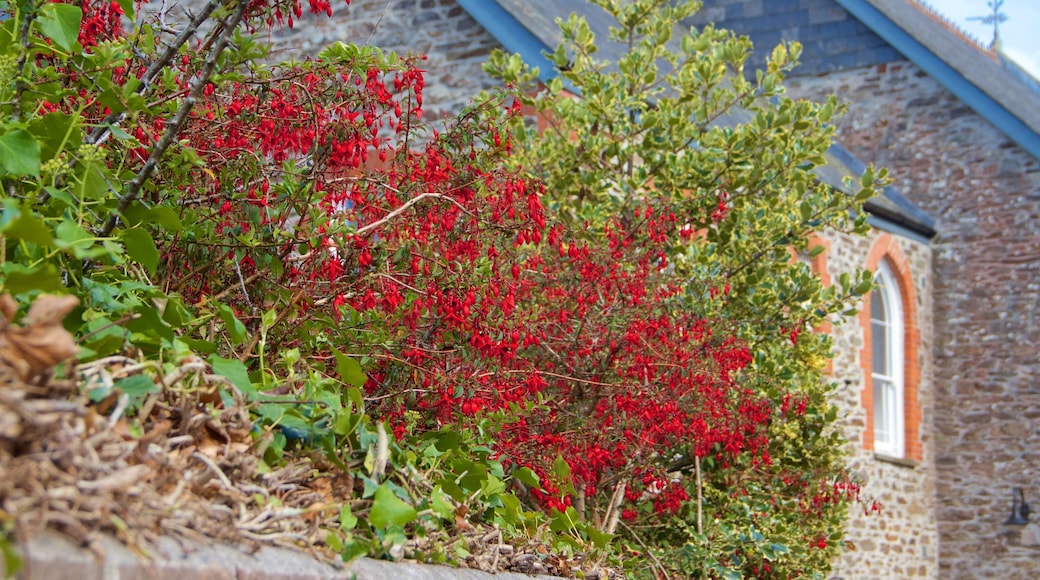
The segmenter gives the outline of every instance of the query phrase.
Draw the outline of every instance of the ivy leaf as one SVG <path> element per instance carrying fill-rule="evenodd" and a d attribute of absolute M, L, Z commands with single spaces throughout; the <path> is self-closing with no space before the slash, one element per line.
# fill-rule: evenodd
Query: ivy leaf
<path fill-rule="evenodd" d="M 137 406 L 141 405 L 147 395 L 158 392 L 159 388 L 151 377 L 138 374 L 122 379 L 116 382 L 116 386 L 129 397 L 132 405 Z"/>
<path fill-rule="evenodd" d="M 6 291 L 13 294 L 18 294 L 36 290 L 47 292 L 60 292 L 63 288 L 57 267 L 50 263 L 46 263 L 34 268 L 28 268 L 22 265 L 13 263 L 6 263 L 3 268 L 3 286 Z"/>
<path fill-rule="evenodd" d="M 40 171 L 41 153 L 40 143 L 28 132 L 22 129 L 15 129 L 0 136 L 0 164 L 6 172 L 15 175 L 38 176 Z M 58 6 L 52 4 L 46 6 Z"/>
<path fill-rule="evenodd" d="M 46 3 L 40 9 L 38 20 L 42 33 L 65 51 L 71 51 L 77 42 L 82 16 L 81 8 L 67 4 Z"/>
<path fill-rule="evenodd" d="M 139 228 L 134 228 L 121 231 L 120 236 L 124 244 L 127 255 L 141 264 L 150 274 L 154 275 L 158 264 L 159 255 L 154 242 L 150 234 L 144 230 Z"/>
<path fill-rule="evenodd" d="M 31 213 L 20 213 L 18 217 L 1 229 L 5 235 L 10 238 L 19 239 L 42 246 L 48 246 L 52 245 L 52 237 L 50 231 L 40 219 Z M 9 210 L 5 206 L 5 211 Z"/>
<path fill-rule="evenodd" d="M 527 467 L 523 467 L 515 471 L 512 475 L 513 478 L 532 488 L 539 488 L 540 484 L 540 479 L 534 471 Z"/>
<path fill-rule="evenodd" d="M 213 369 L 214 373 L 225 377 L 231 381 L 234 385 L 240 389 L 247 399 L 252 400 L 256 398 L 258 393 L 255 387 L 249 377 L 247 369 L 241 361 L 225 359 L 215 354 L 209 356 L 207 360 Z"/>
<path fill-rule="evenodd" d="M 358 518 L 352 514 L 349 503 L 345 503 L 341 508 L 338 519 L 342 530 L 346 531 L 354 529 L 358 521 Z"/>
<path fill-rule="evenodd" d="M 234 314 L 233 310 L 229 307 L 223 304 L 218 304 L 218 313 L 230 337 L 235 345 L 241 344 L 245 338 L 247 330 L 245 326 Z"/>
<path fill-rule="evenodd" d="M 357 387 L 361 387 L 367 382 L 368 378 L 361 368 L 360 364 L 353 358 L 348 356 L 337 349 L 333 346 L 333 350 L 337 363 L 337 371 L 341 379 L 346 383 Z"/>
<path fill-rule="evenodd" d="M 389 525 L 404 525 L 414 520 L 418 515 L 416 510 L 410 505 L 397 497 L 387 485 L 383 484 L 376 490 L 372 507 L 370 513 L 370 523 L 376 528 L 384 528 Z"/>
<path fill-rule="evenodd" d="M 430 497 L 430 502 L 431 508 L 437 515 L 446 520 L 450 520 L 453 516 L 455 512 L 455 508 L 452 502 L 451 496 L 446 493 L 439 484 L 433 490 Z"/>

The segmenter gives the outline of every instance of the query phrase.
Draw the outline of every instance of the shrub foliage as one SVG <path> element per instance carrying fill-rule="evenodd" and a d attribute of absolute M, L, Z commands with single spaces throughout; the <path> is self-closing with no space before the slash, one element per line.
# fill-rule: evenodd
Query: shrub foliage
<path fill-rule="evenodd" d="M 518 57 L 494 54 L 488 66 L 508 87 L 482 97 L 434 131 L 424 120 L 422 57 L 402 57 L 367 46 L 332 44 L 315 59 L 265 65 L 266 47 L 251 33 L 300 22 L 304 7 L 294 0 L 211 1 L 176 26 L 128 1 L 55 3 L 20 0 L 0 4 L 0 73 L 14 81 L 0 86 L 0 172 L 4 194 L 0 225 L 2 288 L 25 305 L 41 292 L 72 293 L 82 301 L 73 325 L 85 361 L 123 352 L 169 365 L 198 356 L 242 395 L 252 402 L 265 460 L 273 464 L 293 441 L 360 475 L 372 507 L 361 524 L 347 506 L 328 542 L 346 555 L 397 553 L 391 547 L 431 526 L 452 526 L 462 506 L 514 536 L 547 532 L 559 550 L 603 554 L 636 574 L 781 577 L 823 574 L 839 548 L 845 509 L 858 491 L 845 472 L 824 373 L 830 340 L 812 329 L 846 314 L 870 283 L 865 274 L 826 288 L 796 255 L 813 255 L 812 232 L 865 228 L 859 204 L 876 191 L 870 170 L 851 196 L 818 183 L 811 169 L 822 164 L 832 135 L 827 123 L 838 107 L 786 99 L 780 81 L 797 59 L 797 45 L 777 47 L 765 71 L 745 75 L 749 41 L 712 28 L 676 34 L 677 23 L 694 11 L 694 2 L 596 0 L 619 22 L 608 41 L 626 46 L 614 62 L 597 59 L 597 40 L 581 17 L 561 22 L 564 44 L 551 56 L 559 76 L 538 89 Z M 381 482 L 385 433 L 391 433 L 398 479 Z M 408 469 L 442 474 L 432 487 L 409 486 Z M 545 133 L 525 130 L 523 114 L 534 110 L 549 122 Z M 116 384 L 139 402 L 154 385 Z M 328 2 L 311 0 L 310 13 L 332 12 Z"/>

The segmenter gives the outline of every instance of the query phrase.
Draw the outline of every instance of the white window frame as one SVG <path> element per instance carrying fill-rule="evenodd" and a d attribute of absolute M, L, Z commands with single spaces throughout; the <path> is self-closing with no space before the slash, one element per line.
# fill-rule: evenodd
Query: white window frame
<path fill-rule="evenodd" d="M 871 341 L 876 340 L 876 333 L 885 332 L 887 364 L 882 373 L 878 371 L 880 361 L 873 361 L 871 370 L 874 402 L 874 448 L 876 453 L 902 458 L 905 452 L 904 431 L 905 356 L 904 343 L 905 326 L 903 300 L 898 281 L 886 260 L 882 260 L 875 275 L 875 281 L 879 287 L 871 294 L 871 300 L 881 296 L 884 320 L 875 319 L 871 303 Z M 871 352 L 876 352 L 872 343 Z"/>

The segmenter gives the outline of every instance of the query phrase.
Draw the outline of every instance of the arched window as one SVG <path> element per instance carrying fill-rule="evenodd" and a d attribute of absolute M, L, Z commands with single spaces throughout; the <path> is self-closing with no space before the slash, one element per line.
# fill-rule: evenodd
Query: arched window
<path fill-rule="evenodd" d="M 877 285 L 870 295 L 870 326 L 872 361 L 874 447 L 877 452 L 896 457 L 904 456 L 904 343 L 904 322 L 902 299 L 897 281 L 886 259 L 878 264 L 875 280 Z"/>
<path fill-rule="evenodd" d="M 890 234 L 882 233 L 875 241 L 867 257 L 866 268 L 875 273 L 876 288 L 866 297 L 860 316 L 864 340 L 860 356 L 863 374 L 862 404 L 866 412 L 866 423 L 863 438 L 864 449 L 874 451 L 880 456 L 915 462 L 923 459 L 920 425 L 922 419 L 919 392 L 921 378 L 920 337 L 917 320 L 915 284 L 910 265 L 897 239 Z"/>

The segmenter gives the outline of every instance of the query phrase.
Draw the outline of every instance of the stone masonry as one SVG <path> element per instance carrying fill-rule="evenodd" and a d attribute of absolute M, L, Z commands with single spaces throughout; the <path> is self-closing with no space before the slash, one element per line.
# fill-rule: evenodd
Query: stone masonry
<path fill-rule="evenodd" d="M 873 230 L 867 238 L 831 233 L 826 235 L 828 249 L 822 262 L 814 264 L 816 271 L 824 275 L 824 282 L 835 279 L 843 273 L 869 267 L 868 256 L 886 242 L 899 248 L 886 255 L 886 259 L 904 260 L 913 289 L 915 318 L 913 322 L 918 330 L 917 358 L 907 361 L 907 366 L 919 368 L 918 400 L 921 412 L 917 436 L 922 454 L 919 460 L 897 461 L 880 459 L 863 446 L 868 412 L 862 401 L 865 373 L 863 369 L 864 325 L 857 316 L 832 329 L 835 354 L 832 366 L 832 377 L 839 385 L 836 402 L 843 413 L 842 430 L 849 442 L 851 454 L 850 466 L 862 483 L 863 506 L 853 506 L 847 530 L 848 549 L 837 563 L 832 578 L 846 580 L 864 580 L 884 578 L 936 578 L 938 573 L 938 536 L 934 516 L 935 482 L 933 417 L 934 413 L 932 343 L 932 251 L 928 244 Z M 882 504 L 882 512 L 866 514 L 864 510 L 874 498 Z M 908 316 L 912 308 L 904 307 Z"/>
<path fill-rule="evenodd" d="M 334 15 L 330 18 L 305 14 L 292 30 L 287 28 L 275 32 L 271 39 L 276 47 L 273 56 L 277 59 L 315 55 L 328 45 L 337 41 L 378 47 L 385 51 L 392 50 L 403 56 L 413 54 L 426 55 L 427 59 L 420 67 L 428 71 L 424 99 L 426 112 L 436 118 L 443 112 L 459 112 L 480 90 L 497 86 L 481 68 L 491 51 L 500 45 L 454 0 L 353 0 L 348 7 L 342 1 L 334 2 Z"/>
<path fill-rule="evenodd" d="M 897 189 L 938 220 L 939 237 L 934 242 L 935 389 L 935 455 L 941 578 L 1035 578 L 1040 576 L 1040 525 L 1012 526 L 1002 524 L 1010 516 L 1012 488 L 1024 487 L 1027 501 L 1040 506 L 1040 356 L 1036 347 L 1040 342 L 1040 164 L 925 73 L 906 61 L 788 80 L 791 95 L 815 99 L 832 94 L 849 103 L 849 113 L 837 123 L 838 139 L 861 159 L 889 167 Z"/>

